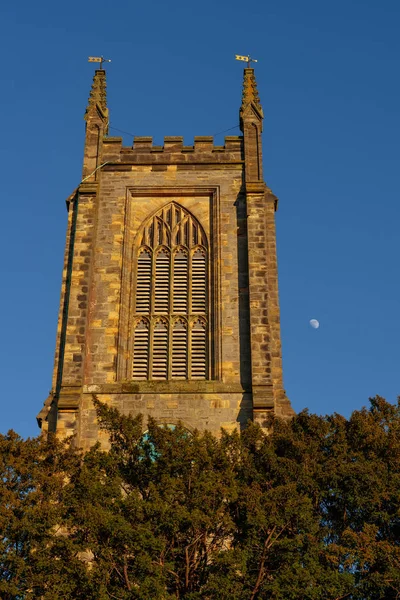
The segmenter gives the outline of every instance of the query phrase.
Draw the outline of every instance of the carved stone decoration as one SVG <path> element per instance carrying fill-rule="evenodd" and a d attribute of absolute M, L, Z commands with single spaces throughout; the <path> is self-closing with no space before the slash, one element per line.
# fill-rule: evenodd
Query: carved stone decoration
<path fill-rule="evenodd" d="M 105 117 L 108 122 L 107 94 L 106 93 L 106 74 L 104 70 L 96 70 L 93 79 L 92 87 L 91 89 L 85 114 L 85 119 L 87 122 L 89 115 L 95 113 L 98 108 L 99 108 L 101 112 L 101 116 Z"/>
<path fill-rule="evenodd" d="M 256 80 L 253 68 L 248 68 L 244 70 L 244 76 L 242 96 L 242 105 L 241 110 L 245 109 L 246 106 L 251 103 L 257 108 L 260 113 L 261 117 L 263 117 L 263 113 L 262 108 L 259 97 Z"/>

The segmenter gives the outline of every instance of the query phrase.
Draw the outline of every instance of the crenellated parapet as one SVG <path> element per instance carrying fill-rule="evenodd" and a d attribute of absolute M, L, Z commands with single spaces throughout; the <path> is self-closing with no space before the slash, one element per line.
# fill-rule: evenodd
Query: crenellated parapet
<path fill-rule="evenodd" d="M 132 164 L 142 164 L 146 165 L 159 164 L 169 165 L 174 164 L 233 164 L 242 164 L 244 159 L 243 152 L 243 136 L 226 136 L 224 146 L 214 145 L 214 136 L 195 136 L 193 145 L 189 146 L 184 145 L 183 136 L 165 136 L 163 145 L 154 145 L 152 137 L 137 137 L 133 140 L 132 148 L 122 146 L 122 137 L 106 137 L 103 141 L 102 162 Z"/>

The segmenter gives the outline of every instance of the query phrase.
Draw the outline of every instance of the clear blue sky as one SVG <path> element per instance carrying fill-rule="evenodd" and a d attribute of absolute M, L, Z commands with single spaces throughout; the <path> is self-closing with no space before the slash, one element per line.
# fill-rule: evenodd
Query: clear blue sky
<path fill-rule="evenodd" d="M 243 65 L 233 60 L 234 53 L 250 53 L 259 60 L 256 71 L 264 114 L 264 172 L 268 184 L 280 199 L 277 221 L 280 294 L 285 387 L 296 411 L 306 407 L 317 413 L 339 412 L 345 415 L 367 403 L 370 395 L 381 394 L 392 402 L 400 392 L 399 161 L 400 107 L 400 2 L 396 0 L 256 0 L 247 3 L 234 0 L 122 2 L 33 2 L 4 3 L 0 11 L 0 49 L 2 80 L 1 209 L 2 223 L 0 240 L 1 388 L 0 432 L 13 428 L 24 436 L 37 434 L 35 417 L 48 393 L 51 382 L 66 222 L 65 199 L 80 181 L 84 130 L 83 116 L 94 71 L 86 56 L 102 54 L 113 59 L 108 69 L 108 96 L 112 126 L 137 135 L 152 135 L 159 144 L 165 135 L 183 135 L 189 145 L 195 135 L 210 135 L 238 125 Z M 311 318 L 320 319 L 321 327 L 314 331 L 308 324 Z M 131 145 L 131 136 L 124 135 L 125 145 Z M 223 135 L 217 135 L 216 143 L 223 143 Z"/>

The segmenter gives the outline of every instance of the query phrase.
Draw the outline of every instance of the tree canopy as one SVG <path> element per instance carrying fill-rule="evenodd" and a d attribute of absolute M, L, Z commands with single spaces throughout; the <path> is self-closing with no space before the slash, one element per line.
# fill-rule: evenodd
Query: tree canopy
<path fill-rule="evenodd" d="M 149 419 L 145 436 L 143 417 L 123 415 L 95 400 L 100 425 L 109 435 L 108 451 L 97 445 L 83 455 L 69 440 L 62 442 L 49 437 L 23 440 L 13 432 L 0 436 L 0 597 L 6 600 L 32 599 L 117 600 L 219 599 L 224 600 L 371 600 L 400 598 L 400 403 L 393 405 L 378 397 L 371 400 L 369 408 L 354 412 L 348 420 L 338 414 L 319 416 L 302 412 L 289 421 L 271 420 L 268 435 L 252 423 L 240 434 L 222 432 L 218 439 L 209 433 L 189 432 L 182 426 L 161 427 Z"/>

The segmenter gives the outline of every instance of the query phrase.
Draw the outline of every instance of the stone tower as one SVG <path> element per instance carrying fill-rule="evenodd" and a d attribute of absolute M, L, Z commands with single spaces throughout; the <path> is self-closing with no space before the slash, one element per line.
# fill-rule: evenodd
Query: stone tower
<path fill-rule="evenodd" d="M 86 127 L 82 182 L 67 201 L 68 222 L 52 391 L 37 419 L 42 428 L 63 435 L 76 434 L 78 445 L 87 449 L 99 436 L 92 400 L 93 395 L 122 411 L 154 416 L 160 423 L 172 424 L 180 421 L 189 428 L 207 429 L 217 434 L 221 427 L 231 430 L 245 426 L 249 419 L 262 423 L 269 412 L 289 417 L 293 412 L 283 390 L 275 228 L 276 198 L 263 180 L 261 135 L 263 116 L 253 68 L 245 68 L 240 116 L 241 136 L 226 136 L 224 146 L 215 146 L 211 136 L 194 137 L 194 146 L 184 146 L 182 137 L 165 137 L 163 146 L 153 145 L 151 137 L 135 137 L 132 147 L 123 147 L 121 138 L 108 136 L 109 118 L 106 97 L 106 72 L 96 70 L 85 115 Z"/>

